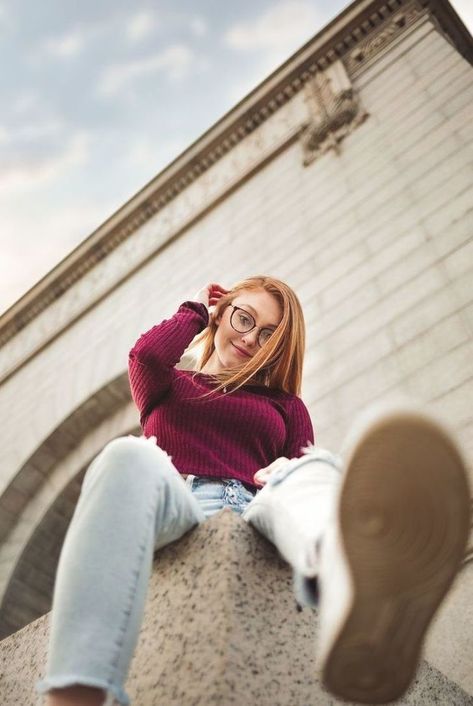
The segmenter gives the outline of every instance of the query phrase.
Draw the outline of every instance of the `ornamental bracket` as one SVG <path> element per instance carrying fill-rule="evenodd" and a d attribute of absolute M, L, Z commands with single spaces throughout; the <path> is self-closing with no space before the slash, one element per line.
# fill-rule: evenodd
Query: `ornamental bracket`
<path fill-rule="evenodd" d="M 306 167 L 318 157 L 331 149 L 335 150 L 336 154 L 340 154 L 340 142 L 368 117 L 368 113 L 362 108 L 357 94 L 341 60 L 337 60 L 326 69 L 318 72 L 305 86 L 306 100 L 310 115 L 310 121 L 304 124 L 301 129 L 300 137 L 303 150 L 303 163 Z"/>

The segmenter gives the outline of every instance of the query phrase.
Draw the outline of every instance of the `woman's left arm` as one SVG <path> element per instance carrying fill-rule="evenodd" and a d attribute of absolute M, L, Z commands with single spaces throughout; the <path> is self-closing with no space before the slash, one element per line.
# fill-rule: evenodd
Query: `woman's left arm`
<path fill-rule="evenodd" d="M 289 459 L 302 456 L 304 452 L 303 449 L 309 445 L 313 445 L 315 441 L 314 431 L 310 415 L 307 408 L 301 398 L 295 396 L 292 400 L 288 416 L 286 441 L 284 446 L 283 455 Z"/>
<path fill-rule="evenodd" d="M 260 487 L 264 486 L 267 482 L 271 474 L 279 468 L 283 466 L 292 458 L 303 456 L 303 448 L 314 443 L 315 438 L 312 424 L 309 413 L 305 405 L 300 398 L 295 397 L 291 404 L 290 411 L 288 415 L 287 434 L 283 453 L 284 455 L 278 458 L 266 467 L 258 470 L 254 475 L 253 479 L 256 485 Z"/>

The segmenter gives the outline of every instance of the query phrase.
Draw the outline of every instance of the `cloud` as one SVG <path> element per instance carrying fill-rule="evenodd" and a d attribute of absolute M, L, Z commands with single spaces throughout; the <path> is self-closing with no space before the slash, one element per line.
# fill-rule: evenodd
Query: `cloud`
<path fill-rule="evenodd" d="M 24 92 L 20 93 L 14 98 L 10 104 L 10 111 L 16 115 L 30 114 L 34 111 L 38 112 L 41 107 L 41 101 L 33 91 L 29 90 L 25 90 Z"/>
<path fill-rule="evenodd" d="M 128 162 L 131 168 L 139 168 L 141 173 L 144 169 L 148 170 L 150 174 L 149 179 L 162 169 L 174 159 L 188 146 L 189 141 L 184 134 L 177 137 L 168 137 L 163 141 L 142 137 L 134 139 L 129 147 L 128 154 Z"/>
<path fill-rule="evenodd" d="M 86 38 L 85 33 L 81 30 L 77 29 L 60 36 L 50 38 L 44 41 L 42 48 L 43 52 L 57 58 L 69 58 L 77 55 L 84 49 Z"/>
<path fill-rule="evenodd" d="M 322 18 L 312 3 L 307 0 L 285 0 L 275 4 L 257 18 L 236 24 L 225 33 L 224 40 L 229 47 L 240 51 L 251 52 L 263 50 L 271 50 L 284 58 L 302 43 L 310 38 L 320 27 Z"/>
<path fill-rule="evenodd" d="M 161 52 L 142 59 L 112 65 L 106 68 L 101 77 L 98 86 L 99 92 L 104 95 L 112 95 L 118 93 L 123 87 L 137 79 L 163 73 L 172 81 L 182 80 L 190 73 L 195 61 L 195 56 L 190 48 L 182 44 L 175 44 Z"/>
<path fill-rule="evenodd" d="M 0 220 L 2 227 L 0 242 L 2 254 L 0 261 L 0 315 L 65 257 L 112 213 L 117 204 L 101 203 L 67 203 L 42 206 L 32 213 L 27 209 L 13 209 L 10 204 L 0 204 Z"/>
<path fill-rule="evenodd" d="M 141 11 L 132 16 L 128 21 L 126 30 L 128 39 L 133 43 L 136 43 L 148 37 L 154 32 L 158 25 L 156 18 L 151 12 L 145 11 Z"/>
<path fill-rule="evenodd" d="M 3 3 L 0 3 L 0 25 L 4 24 L 5 25 L 11 24 L 10 23 L 10 19 L 11 19 L 10 15 L 8 15 L 5 7 Z"/>
<path fill-rule="evenodd" d="M 8 193 L 27 191 L 31 189 L 36 190 L 44 183 L 54 181 L 71 169 L 86 164 L 88 160 L 90 151 L 90 135 L 84 132 L 79 132 L 72 136 L 66 144 L 62 152 L 47 156 L 41 155 L 35 156 L 31 152 L 27 157 L 11 158 L 7 160 L 3 160 L 0 166 L 0 190 L 3 196 Z"/>
<path fill-rule="evenodd" d="M 240 53 L 245 53 L 253 57 L 251 72 L 245 74 L 241 72 L 238 81 L 230 85 L 227 92 L 229 107 L 239 101 L 262 81 L 296 50 L 313 36 L 331 16 L 330 12 L 322 15 L 309 0 L 283 0 L 272 6 L 259 16 L 245 22 L 239 22 L 228 29 L 223 38 L 226 46 Z"/>
<path fill-rule="evenodd" d="M 0 125 L 0 143 L 7 145 L 13 150 L 20 148 L 22 151 L 24 148 L 24 143 L 29 143 L 48 138 L 56 137 L 63 131 L 65 124 L 58 119 L 51 118 L 43 121 L 38 121 L 33 123 L 17 124 L 13 127 L 7 127 L 4 125 Z"/>
<path fill-rule="evenodd" d="M 208 29 L 207 23 L 205 21 L 202 17 L 197 16 L 192 18 L 189 23 L 189 27 L 191 32 L 194 36 L 199 37 L 203 36 L 207 33 Z"/>

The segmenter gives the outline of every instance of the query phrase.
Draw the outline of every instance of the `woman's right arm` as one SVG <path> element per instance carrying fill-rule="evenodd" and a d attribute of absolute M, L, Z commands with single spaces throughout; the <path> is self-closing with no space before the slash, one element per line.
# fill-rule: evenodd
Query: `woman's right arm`
<path fill-rule="evenodd" d="M 129 354 L 129 377 L 132 396 L 138 408 L 141 417 L 149 412 L 169 390 L 173 367 L 178 363 L 184 352 L 195 336 L 207 326 L 209 321 L 208 308 L 223 294 L 217 295 L 213 288 L 223 289 L 218 285 L 212 284 L 199 291 L 194 300 L 183 302 L 174 316 L 157 325 L 141 336 L 135 344 Z"/>

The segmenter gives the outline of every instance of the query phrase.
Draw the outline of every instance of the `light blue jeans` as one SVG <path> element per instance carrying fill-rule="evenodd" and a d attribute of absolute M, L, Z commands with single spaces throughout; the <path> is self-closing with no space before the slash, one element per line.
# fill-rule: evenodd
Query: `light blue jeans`
<path fill-rule="evenodd" d="M 240 481 L 233 479 L 218 480 L 190 475 L 184 480 L 172 463 L 171 458 L 151 440 L 129 436 L 115 439 L 108 443 L 90 465 L 84 478 L 79 499 L 65 538 L 57 569 L 51 614 L 49 651 L 45 678 L 36 683 L 36 691 L 41 694 L 53 689 L 79 684 L 102 688 L 106 693 L 105 704 L 112 704 L 114 699 L 125 706 L 131 702 L 123 687 L 138 639 L 155 551 L 178 539 L 191 529 L 226 506 L 244 516 L 260 498 L 271 496 L 267 486 L 281 484 L 288 475 L 314 457 L 339 469 L 339 458 L 322 449 L 313 448 L 312 453 L 288 462 L 287 467 L 276 471 L 265 488 L 254 495 Z M 276 541 L 266 521 L 258 522 L 258 512 L 254 512 L 249 521 L 271 541 Z"/>

